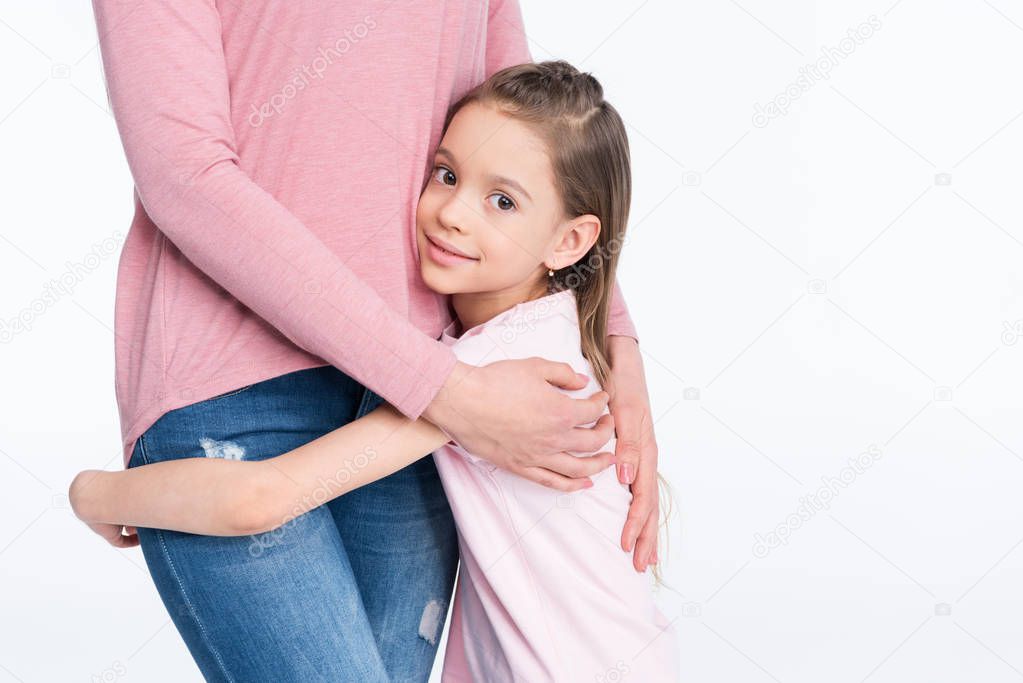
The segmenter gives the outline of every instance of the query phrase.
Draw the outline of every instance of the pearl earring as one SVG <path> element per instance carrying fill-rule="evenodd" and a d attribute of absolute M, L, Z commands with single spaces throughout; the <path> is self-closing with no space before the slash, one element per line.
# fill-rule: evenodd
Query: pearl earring
<path fill-rule="evenodd" d="M 548 276 L 553 278 L 554 272 L 553 270 L 549 268 L 548 272 Z"/>

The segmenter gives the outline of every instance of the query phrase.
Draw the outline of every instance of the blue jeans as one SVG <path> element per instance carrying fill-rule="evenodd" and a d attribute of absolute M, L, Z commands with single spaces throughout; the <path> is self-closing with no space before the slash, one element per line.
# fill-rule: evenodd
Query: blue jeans
<path fill-rule="evenodd" d="M 163 602 L 196 663 L 208 682 L 315 681 L 428 681 L 448 607 L 458 560 L 457 538 L 453 519 L 431 454 L 392 475 L 300 515 L 274 531 L 252 536 L 218 537 L 139 527 L 138 532 L 144 557 Z M 381 403 L 383 399 L 331 365 L 289 373 L 168 412 L 152 425 L 137 442 L 128 467 L 188 457 L 223 457 L 256 461 L 277 456 L 361 417 Z"/>

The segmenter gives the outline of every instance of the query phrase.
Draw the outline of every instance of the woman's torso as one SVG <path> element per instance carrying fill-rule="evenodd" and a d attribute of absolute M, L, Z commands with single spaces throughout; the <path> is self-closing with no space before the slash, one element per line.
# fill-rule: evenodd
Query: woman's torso
<path fill-rule="evenodd" d="M 446 299 L 429 290 L 419 277 L 414 232 L 416 204 L 449 104 L 500 62 L 529 61 L 524 38 L 507 22 L 488 22 L 489 2 L 401 3 L 249 0 L 243 3 L 215 3 L 222 34 L 208 50 L 222 50 L 230 96 L 229 121 L 239 168 L 290 212 L 393 309 L 434 338 L 450 319 Z M 116 389 L 126 461 L 135 438 L 166 411 L 287 372 L 325 363 L 302 349 L 215 283 L 165 238 L 136 195 L 134 218 L 119 261 L 115 324 Z M 168 44 L 160 48 L 182 71 L 174 107 L 184 109 L 180 98 L 195 98 L 194 137 L 221 126 L 220 114 L 207 111 L 220 83 L 213 75 L 189 72 L 190 55 Z M 146 24 L 146 11 L 125 18 L 126 30 L 159 33 L 159 27 Z M 207 10 L 182 6 L 176 15 L 181 23 L 200 20 L 187 14 Z M 274 241 L 272 236 L 249 235 L 246 239 Z M 291 295 L 270 304 L 286 306 Z M 237 224 L 240 236 L 250 226 Z"/>

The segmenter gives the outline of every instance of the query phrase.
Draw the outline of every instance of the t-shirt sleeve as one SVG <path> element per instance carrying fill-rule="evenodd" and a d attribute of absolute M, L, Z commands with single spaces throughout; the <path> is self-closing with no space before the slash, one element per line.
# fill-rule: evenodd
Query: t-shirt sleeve
<path fill-rule="evenodd" d="M 450 349 L 422 332 L 385 303 L 371 286 L 365 283 L 304 224 L 241 169 L 230 113 L 229 84 L 222 44 L 220 18 L 213 0 L 182 0 L 128 3 L 121 0 L 93 0 L 108 96 L 140 203 L 156 226 L 197 267 L 298 346 L 332 364 L 376 392 L 411 419 L 416 419 L 437 393 L 457 362 Z"/>
<path fill-rule="evenodd" d="M 607 328 L 607 335 L 616 335 L 627 336 L 632 338 L 639 342 L 638 335 L 633 322 L 631 318 L 618 282 L 616 277 L 615 284 L 609 309 Z"/>

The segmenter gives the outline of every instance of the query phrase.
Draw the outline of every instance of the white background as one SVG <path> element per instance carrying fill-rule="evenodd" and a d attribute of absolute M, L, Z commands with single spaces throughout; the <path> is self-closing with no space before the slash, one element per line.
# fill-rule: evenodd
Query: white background
<path fill-rule="evenodd" d="M 588 2 L 522 2 L 534 59 L 564 58 L 598 77 L 629 126 L 635 177 L 634 213 L 619 277 L 642 340 L 664 473 L 673 482 L 676 506 L 660 604 L 678 630 L 686 681 L 1017 681 L 1023 678 L 1023 428 L 1020 423 L 1023 319 L 1023 119 L 1023 7 L 1007 0 L 943 2 Z M 77 470 L 121 466 L 112 374 L 116 250 L 68 294 L 33 319 L 32 328 L 0 346 L 0 681 L 112 680 L 170 681 L 201 679 L 148 577 L 140 549 L 115 550 L 87 531 L 66 506 L 66 488 Z M 60 1 L 17 3 L 0 1 L 0 227 L 0 321 L 15 318 L 67 267 L 130 224 L 132 183 L 106 101 L 90 4 Z M 780 116 L 754 123 L 755 108 L 783 95 L 805 67 L 830 53 L 830 77 L 810 80 Z M 757 553 L 757 540 L 787 527 L 787 542 Z M 862 25 L 870 36 L 857 42 L 842 40 Z M 803 504 L 830 493 L 825 510 Z"/>

